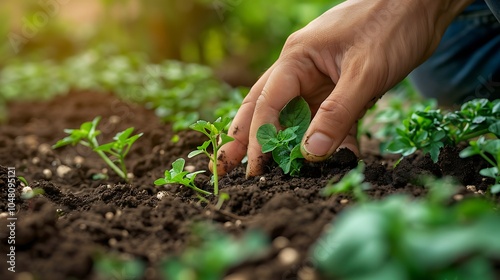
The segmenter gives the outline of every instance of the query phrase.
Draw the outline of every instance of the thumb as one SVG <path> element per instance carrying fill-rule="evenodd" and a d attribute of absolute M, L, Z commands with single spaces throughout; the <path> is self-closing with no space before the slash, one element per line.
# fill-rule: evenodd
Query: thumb
<path fill-rule="evenodd" d="M 311 161 L 321 161 L 326 159 L 333 154 L 340 145 L 349 144 L 354 147 L 356 145 L 356 141 L 354 133 L 357 121 L 377 99 L 372 97 L 379 95 L 372 89 L 376 88 L 366 84 L 366 80 L 359 77 L 352 79 L 345 76 L 339 79 L 335 88 L 329 96 L 323 101 L 313 119 L 302 141 L 301 150 L 306 160 Z M 353 152 L 357 153 L 357 147 Z M 360 81 L 364 80 L 363 84 Z"/>

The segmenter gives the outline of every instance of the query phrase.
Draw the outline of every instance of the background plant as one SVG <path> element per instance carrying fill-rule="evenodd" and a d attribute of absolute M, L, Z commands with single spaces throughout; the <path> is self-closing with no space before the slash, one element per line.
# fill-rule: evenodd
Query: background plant
<path fill-rule="evenodd" d="M 460 157 L 464 158 L 472 156 L 477 155 L 481 156 L 490 166 L 489 168 L 485 168 L 480 170 L 480 174 L 484 176 L 489 177 L 494 179 L 494 184 L 490 188 L 491 193 L 500 193 L 500 139 L 486 139 L 482 136 L 477 140 L 469 142 L 469 146 L 460 152 Z"/>
<path fill-rule="evenodd" d="M 500 100 L 489 101 L 486 99 L 477 99 L 464 103 L 458 111 L 443 113 L 439 110 L 426 110 L 413 113 L 410 118 L 403 120 L 404 129 L 397 129 L 398 137 L 388 146 L 388 150 L 393 153 L 401 153 L 403 157 L 409 155 L 418 150 L 422 150 L 424 154 L 429 153 L 433 161 L 437 162 L 440 150 L 444 145 L 455 145 L 461 142 L 486 134 L 492 134 L 498 138 L 500 135 Z"/>
<path fill-rule="evenodd" d="M 454 182 L 446 180 L 426 184 L 432 185 L 428 196 L 417 200 L 403 195 L 394 195 L 379 201 L 374 201 L 351 207 L 335 220 L 331 227 L 313 247 L 311 254 L 315 266 L 326 278 L 355 279 L 495 279 L 493 260 L 500 258 L 500 245 L 495 236 L 500 228 L 500 216 L 487 201 L 475 198 L 463 200 L 447 207 L 446 203 L 457 189 Z"/>
<path fill-rule="evenodd" d="M 249 260 L 262 256 L 266 251 L 268 242 L 266 237 L 259 232 L 253 231 L 246 232 L 242 237 L 236 240 L 233 238 L 214 229 L 211 225 L 201 224 L 194 227 L 194 234 L 200 240 L 185 250 L 180 256 L 168 259 L 160 266 L 164 276 L 168 279 L 177 280 L 192 279 L 215 280 L 222 279 L 224 275 L 230 268 L 243 262 Z"/>
<path fill-rule="evenodd" d="M 311 118 L 311 114 L 308 103 L 302 97 L 298 96 L 290 101 L 281 111 L 279 115 L 279 122 L 282 128 L 279 132 L 273 124 L 265 124 L 258 128 L 257 139 L 262 148 L 263 153 L 271 152 L 274 160 L 285 173 L 294 176 L 299 175 L 303 162 L 303 157 L 300 148 L 301 141 L 309 125 Z"/>
<path fill-rule="evenodd" d="M 125 158 L 129 152 L 131 147 L 142 134 L 131 135 L 134 129 L 135 128 L 130 128 L 118 133 L 113 138 L 114 141 L 100 146 L 96 137 L 102 133 L 97 128 L 98 124 L 102 117 L 97 116 L 92 122 L 86 122 L 81 125 L 79 129 L 66 129 L 65 132 L 70 135 L 62 139 L 52 146 L 53 149 L 59 148 L 68 145 L 75 145 L 79 144 L 90 148 L 99 155 L 110 168 L 125 181 L 128 181 L 128 174 L 125 163 Z M 113 161 L 107 154 L 114 157 Z"/>

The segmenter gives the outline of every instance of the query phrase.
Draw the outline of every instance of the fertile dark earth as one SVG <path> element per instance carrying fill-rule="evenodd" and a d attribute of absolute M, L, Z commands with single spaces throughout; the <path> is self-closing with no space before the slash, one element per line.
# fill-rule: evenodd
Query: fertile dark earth
<path fill-rule="evenodd" d="M 331 221 L 344 209 L 354 204 L 353 198 L 348 195 L 321 196 L 319 191 L 330 181 L 344 174 L 356 166 L 358 159 L 349 150 L 341 150 L 325 163 L 305 165 L 301 178 L 284 175 L 274 164 L 269 164 L 268 172 L 260 177 L 245 179 L 243 165 L 221 178 L 220 189 L 231 196 L 220 210 L 216 209 L 217 198 L 211 198 L 209 203 L 201 202 L 191 189 L 176 185 L 157 187 L 152 183 L 179 157 L 186 158 L 186 164 L 195 170 L 207 169 L 208 159 L 200 156 L 187 160 L 187 155 L 205 140 L 202 134 L 192 131 L 179 132 L 179 142 L 170 141 L 175 134 L 169 124 L 164 124 L 151 112 L 138 105 L 125 103 L 108 94 L 89 92 L 74 92 L 51 101 L 9 104 L 8 121 L 0 125 L 0 185 L 2 197 L 0 204 L 2 225 L 7 224 L 8 212 L 7 187 L 9 167 L 15 167 L 16 176 L 24 176 L 32 188 L 42 188 L 46 193 L 29 200 L 20 199 L 22 186 L 16 180 L 15 274 L 7 270 L 9 264 L 5 261 L 9 231 L 5 225 L 0 228 L 2 260 L 0 264 L 0 279 L 105 279 L 96 272 L 95 257 L 103 253 L 114 253 L 125 258 L 136 258 L 147 264 L 144 279 L 162 279 L 158 267 L 165 258 L 178 255 L 197 238 L 192 233 L 193 223 L 208 222 L 220 230 L 236 237 L 251 229 L 262 230 L 270 239 L 270 249 L 260 257 L 239 265 L 227 272 L 227 279 L 318 279 L 308 257 L 310 247 Z M 427 157 L 416 155 L 406 158 L 395 169 L 391 168 L 397 158 L 378 155 L 371 142 L 363 141 L 362 159 L 366 162 L 365 177 L 372 186 L 367 192 L 373 200 L 396 193 L 404 193 L 419 197 L 427 191 L 417 183 L 420 175 L 455 176 L 463 186 L 459 194 L 467 196 L 486 191 L 487 185 L 478 173 L 482 162 L 476 158 L 460 159 L 456 149 L 448 148 L 441 154 L 439 162 L 435 164 Z M 102 143 L 108 141 L 118 132 L 132 126 L 144 135 L 136 142 L 127 159 L 128 170 L 134 175 L 130 183 L 125 183 L 104 165 L 99 157 L 84 147 L 68 147 L 52 150 L 51 146 L 65 135 L 63 129 L 79 127 L 81 123 L 92 120 L 96 116 L 101 116 Z M 201 174 L 195 179 L 199 187 L 210 190 L 209 175 Z M 92 176 L 104 172 L 110 176 L 106 179 L 97 179 Z"/>

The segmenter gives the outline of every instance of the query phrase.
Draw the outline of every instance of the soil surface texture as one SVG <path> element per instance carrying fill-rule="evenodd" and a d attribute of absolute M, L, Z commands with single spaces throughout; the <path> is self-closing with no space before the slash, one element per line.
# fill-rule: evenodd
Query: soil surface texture
<path fill-rule="evenodd" d="M 308 259 L 309 249 L 329 223 L 344 209 L 354 204 L 353 198 L 348 195 L 321 196 L 320 191 L 328 182 L 338 179 L 357 165 L 358 158 L 348 150 L 340 150 L 328 161 L 318 164 L 309 164 L 304 167 L 304 176 L 292 177 L 285 175 L 273 164 L 269 164 L 263 176 L 246 179 L 244 164 L 220 179 L 221 191 L 229 194 L 230 198 L 220 209 L 216 209 L 217 198 L 210 198 L 208 204 L 200 201 L 191 189 L 175 185 L 158 187 L 153 184 L 178 157 L 185 157 L 188 168 L 207 171 L 208 159 L 203 156 L 188 159 L 186 155 L 206 140 L 201 133 L 190 131 L 178 132 L 179 142 L 171 141 L 175 134 L 170 125 L 162 123 L 153 113 L 140 105 L 128 104 L 109 94 L 89 92 L 73 92 L 51 101 L 10 103 L 8 121 L 0 125 L 0 185 L 2 198 L 0 202 L 1 221 L 0 236 L 1 245 L 0 279 L 15 279 L 21 275 L 35 277 L 26 279 L 100 279 L 94 269 L 96 255 L 105 252 L 136 258 L 146 263 L 145 279 L 162 279 L 157 267 L 166 257 L 179 255 L 195 238 L 192 231 L 194 223 L 204 222 L 211 223 L 220 230 L 236 237 L 251 229 L 263 231 L 270 239 L 270 249 L 262 257 L 239 265 L 228 272 L 227 279 L 314 279 L 314 271 Z M 487 185 L 478 174 L 481 164 L 476 158 L 460 159 L 457 150 L 447 148 L 436 165 L 427 157 L 417 155 L 406 158 L 394 169 L 393 164 L 397 157 L 380 156 L 366 141 L 362 146 L 362 157 L 366 164 L 365 175 L 372 188 L 367 192 L 373 200 L 395 193 L 406 193 L 417 197 L 425 194 L 425 188 L 418 186 L 418 175 L 455 176 L 463 186 L 474 185 L 476 189 L 485 191 Z M 64 129 L 77 127 L 101 115 L 99 142 L 106 143 L 118 132 L 132 126 L 136 133 L 144 133 L 131 150 L 126 162 L 133 179 L 126 184 L 109 169 L 101 159 L 86 147 L 68 146 L 54 150 L 50 147 L 65 135 Z M 20 199 L 22 185 L 16 179 L 15 214 L 16 219 L 15 275 L 7 270 L 6 255 L 9 230 L 5 225 L 9 216 L 7 194 L 10 168 L 18 176 L 24 176 L 32 188 L 42 188 L 46 194 L 28 200 Z M 209 173 L 198 175 L 196 182 L 200 188 L 211 190 Z M 104 180 L 95 177 L 102 172 L 110 176 Z M 470 196 L 470 191 L 463 187 L 460 193 Z"/>

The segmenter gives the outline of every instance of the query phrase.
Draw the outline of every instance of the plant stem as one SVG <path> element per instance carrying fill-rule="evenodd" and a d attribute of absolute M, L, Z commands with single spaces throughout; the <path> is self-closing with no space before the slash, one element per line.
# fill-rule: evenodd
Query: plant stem
<path fill-rule="evenodd" d="M 459 137 L 455 140 L 455 144 L 457 144 L 463 141 L 464 141 L 480 136 L 485 134 L 489 132 L 489 130 L 488 129 L 484 129 L 482 130 L 481 130 L 467 134 L 463 135 Z"/>
<path fill-rule="evenodd" d="M 213 166 L 213 171 L 214 191 L 214 195 L 218 196 L 218 177 L 217 158 L 218 148 L 217 137 L 213 137 L 211 140 L 212 142 L 213 152 L 213 156 L 209 158 L 212 160 Z"/>
<path fill-rule="evenodd" d="M 102 151 L 96 151 L 95 148 L 99 146 L 96 139 L 94 137 L 93 139 L 89 139 L 90 141 L 90 148 L 92 148 L 108 165 L 114 171 L 122 178 L 127 182 L 128 182 L 128 179 L 122 170 L 113 163 L 106 154 Z"/>

